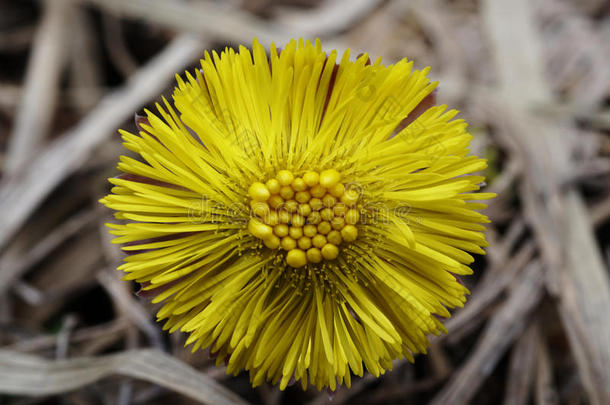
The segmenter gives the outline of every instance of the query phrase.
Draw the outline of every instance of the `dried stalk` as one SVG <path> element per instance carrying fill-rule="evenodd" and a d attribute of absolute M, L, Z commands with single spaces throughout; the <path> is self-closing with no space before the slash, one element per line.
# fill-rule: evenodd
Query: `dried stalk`
<path fill-rule="evenodd" d="M 224 405 L 247 404 L 244 400 L 206 375 L 195 370 L 189 366 L 162 352 L 153 350 L 144 350 L 128 351 L 117 354 L 92 358 L 76 358 L 69 360 L 50 361 L 37 357 L 6 350 L 0 350 L 0 393 L 13 395 L 44 396 L 59 394 L 71 391 L 113 375 L 121 375 L 148 381 L 173 390 L 204 404 Z"/>
<path fill-rule="evenodd" d="M 90 153 L 107 138 L 114 134 L 121 122 L 131 116 L 136 109 L 158 95 L 172 78 L 174 74 L 202 53 L 205 45 L 192 37 L 185 35 L 174 39 L 170 45 L 135 74 L 124 87 L 107 95 L 100 101 L 99 105 L 72 130 L 65 134 L 40 153 L 20 175 L 7 178 L 0 188 L 0 250 L 40 203 L 59 183 L 85 163 Z"/>
<path fill-rule="evenodd" d="M 41 24 L 36 35 L 25 78 L 25 89 L 22 101 L 17 113 L 14 130 L 10 138 L 7 157 L 4 167 L 6 176 L 15 173 L 33 156 L 47 134 L 53 118 L 59 89 L 59 82 L 66 58 L 64 45 L 68 35 L 67 26 L 71 23 L 65 19 L 69 15 L 70 3 L 66 0 L 45 1 L 45 10 Z"/>
<path fill-rule="evenodd" d="M 547 286 L 559 299 L 559 312 L 590 401 L 594 405 L 610 404 L 610 324 L 607 320 L 606 310 L 610 305 L 610 284 L 582 198 L 573 186 L 562 187 L 563 181 L 575 167 L 571 157 L 576 134 L 570 124 L 547 123 L 529 112 L 539 103 L 553 104 L 553 99 L 543 73 L 543 65 L 537 45 L 539 39 L 533 29 L 534 23 L 532 3 L 525 0 L 506 2 L 487 0 L 483 4 L 483 12 L 495 54 L 495 61 L 500 73 L 503 95 L 507 105 L 502 107 L 512 126 L 512 133 L 522 152 L 527 172 L 523 177 L 522 185 L 526 216 L 530 222 L 541 247 L 547 270 Z"/>
<path fill-rule="evenodd" d="M 430 405 L 441 405 L 450 404 L 459 405 L 468 403 L 494 369 L 500 358 L 508 347 L 524 329 L 528 315 L 538 304 L 543 294 L 543 282 L 540 261 L 532 261 L 524 271 L 519 282 L 505 303 L 495 314 L 483 333 L 474 351 L 460 368 L 454 373 L 449 381 L 430 403 Z"/>

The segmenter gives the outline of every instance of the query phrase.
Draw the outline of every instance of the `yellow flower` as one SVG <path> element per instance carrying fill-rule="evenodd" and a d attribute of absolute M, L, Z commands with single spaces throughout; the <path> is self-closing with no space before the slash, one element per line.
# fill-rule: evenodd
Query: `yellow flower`
<path fill-rule="evenodd" d="M 280 52 L 272 45 L 269 58 L 255 39 L 252 51 L 243 48 L 205 55 L 194 75 L 186 73 L 186 82 L 178 76 L 172 104 L 157 105 L 158 116 L 148 111 L 138 135 L 121 131 L 127 149 L 139 155 L 138 159 L 122 156 L 118 168 L 126 174 L 109 180 L 114 186 L 112 193 L 101 200 L 123 223 L 110 225 L 118 243 L 129 253 L 120 269 L 127 273 L 125 279 L 138 281 L 163 305 L 157 314 L 167 330 L 187 332 L 194 350 L 210 347 L 231 374 L 247 369 L 254 387 L 268 380 L 284 389 L 291 380 L 335 390 L 337 384 L 350 385 L 351 373 L 362 376 L 364 369 L 377 376 L 392 368 L 392 360 L 426 352 L 428 335 L 446 331 L 438 317 L 450 317 L 447 308 L 462 307 L 468 291 L 454 276 L 470 274 L 473 258 L 468 252 L 483 254 L 485 216 L 476 211 L 486 206 L 474 200 L 491 199 L 492 193 L 473 193 L 485 179 L 470 173 L 486 168 L 485 160 L 468 155 L 469 135 L 464 121 L 454 118 L 458 112 L 430 102 L 435 85 L 427 79 L 428 68 L 418 72 L 407 59 L 385 67 L 379 59 L 371 65 L 366 54 L 351 62 L 347 51 L 338 63 L 336 52 L 324 53 L 319 42 L 290 41 Z"/>

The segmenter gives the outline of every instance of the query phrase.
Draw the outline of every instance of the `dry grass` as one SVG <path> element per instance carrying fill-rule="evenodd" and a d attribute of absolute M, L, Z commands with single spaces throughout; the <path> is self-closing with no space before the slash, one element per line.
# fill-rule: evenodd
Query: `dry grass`
<path fill-rule="evenodd" d="M 440 80 L 439 100 L 461 109 L 475 136 L 471 150 L 490 159 L 487 190 L 500 194 L 486 212 L 494 220 L 488 231 L 488 255 L 475 261 L 476 274 L 466 281 L 472 292 L 471 300 L 446 323 L 451 334 L 433 340 L 428 356 L 419 356 L 414 364 L 396 362 L 394 371 L 377 380 L 368 375 L 334 394 L 333 404 L 581 404 L 604 405 L 610 403 L 610 288 L 608 277 L 610 242 L 610 6 L 604 0 L 391 0 L 237 0 L 233 1 L 91 0 L 50 0 L 38 2 L 18 1 L 0 3 L 0 384 L 0 404 L 136 404 L 195 403 L 326 404 L 329 394 L 290 388 L 283 392 L 272 386 L 251 389 L 246 375 L 227 377 L 203 352 L 192 354 L 183 348 L 184 335 L 166 336 L 154 322 L 154 306 L 132 294 L 135 289 L 114 271 L 122 253 L 109 243 L 103 225 L 112 215 L 96 203 L 109 190 L 105 179 L 116 174 L 114 165 L 122 149 L 116 128 L 133 128 L 133 114 L 167 91 L 174 74 L 192 66 L 205 49 L 250 43 L 255 34 L 263 44 L 281 43 L 294 36 L 321 37 L 328 48 L 366 50 L 388 62 L 407 56 L 419 67 L 432 65 L 432 76 Z"/>

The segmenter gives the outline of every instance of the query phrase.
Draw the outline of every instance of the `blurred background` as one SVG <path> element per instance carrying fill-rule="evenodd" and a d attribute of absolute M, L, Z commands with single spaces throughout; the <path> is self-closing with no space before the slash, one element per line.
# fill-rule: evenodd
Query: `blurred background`
<path fill-rule="evenodd" d="M 412 404 L 599 404 L 610 405 L 610 297 L 608 277 L 610 243 L 610 2 L 602 0 L 189 0 L 1 0 L 0 11 L 0 404 L 266 404 Z M 396 360 L 393 371 L 378 379 L 367 374 L 333 393 L 289 387 L 284 393 L 269 384 L 252 390 L 246 373 L 229 377 L 202 351 L 193 354 L 183 347 L 185 335 L 163 333 L 154 321 L 155 306 L 134 294 L 138 287 L 122 280 L 115 270 L 123 254 L 110 243 L 104 225 L 113 215 L 96 201 L 110 190 L 106 178 L 118 174 L 115 166 L 122 149 L 117 128 L 135 131 L 134 114 L 171 92 L 174 73 L 195 67 L 204 50 L 251 44 L 254 35 L 267 47 L 273 40 L 279 47 L 291 37 L 321 38 L 325 49 L 352 49 L 353 56 L 365 51 L 389 64 L 406 56 L 419 68 L 431 66 L 431 78 L 440 81 L 438 101 L 460 109 L 473 134 L 472 153 L 489 158 L 487 190 L 500 194 L 486 210 L 493 222 L 488 228 L 489 254 L 476 258 L 474 276 L 464 279 L 472 293 L 467 305 L 446 322 L 451 334 L 432 339 L 429 355 L 417 357 L 414 364 Z"/>

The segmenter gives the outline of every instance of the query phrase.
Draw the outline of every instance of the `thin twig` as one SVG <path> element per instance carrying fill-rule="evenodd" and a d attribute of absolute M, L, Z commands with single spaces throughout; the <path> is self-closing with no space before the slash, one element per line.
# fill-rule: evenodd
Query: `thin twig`
<path fill-rule="evenodd" d="M 71 23 L 65 19 L 71 4 L 66 0 L 44 1 L 45 10 L 42 22 L 36 36 L 25 78 L 25 88 L 22 103 L 17 113 L 15 126 L 10 139 L 7 158 L 4 167 L 5 174 L 12 174 L 19 170 L 35 153 L 48 131 L 51 123 L 57 100 L 60 75 L 63 69 L 65 60 L 65 48 L 64 44 L 67 36 L 67 26 Z"/>
<path fill-rule="evenodd" d="M 446 386 L 435 396 L 429 405 L 439 405 L 452 404 L 459 405 L 468 403 L 494 369 L 496 364 L 505 351 L 513 341 L 524 329 L 528 315 L 538 303 L 543 294 L 542 272 L 540 261 L 532 261 L 524 271 L 519 282 L 503 306 L 496 313 L 482 335 L 474 351 L 460 368 L 454 373 Z"/>
<path fill-rule="evenodd" d="M 84 89 L 90 98 L 96 102 L 103 96 L 103 89 L 101 84 L 102 78 L 100 55 L 99 48 L 97 44 L 91 16 L 86 11 L 83 7 L 71 7 L 72 19 L 72 31 L 73 35 L 70 59 L 70 88 L 77 88 Z M 92 107 L 75 102 L 74 104 L 80 107 L 80 112 L 86 112 Z M 72 91 L 71 95 L 77 96 L 78 93 Z"/>
<path fill-rule="evenodd" d="M 494 272 L 497 276 L 492 283 L 485 283 L 476 289 L 467 305 L 448 320 L 445 325 L 451 334 L 441 336 L 440 339 L 447 339 L 451 342 L 455 343 L 466 333 L 477 327 L 484 319 L 481 315 L 498 297 L 511 282 L 517 277 L 520 272 L 531 260 L 535 251 L 535 244 L 530 240 L 515 254 L 505 266 L 498 267 L 502 272 Z"/>
<path fill-rule="evenodd" d="M 536 336 L 537 345 L 536 358 L 535 398 L 537 405 L 557 405 L 559 404 L 557 392 L 554 386 L 553 379 L 553 371 L 549 351 L 546 343 L 538 329 Z"/>
<path fill-rule="evenodd" d="M 223 405 L 246 404 L 244 400 L 206 375 L 196 371 L 189 366 L 162 352 L 153 350 L 128 351 L 113 355 L 90 358 L 76 358 L 68 360 L 49 361 L 41 358 L 12 351 L 0 350 L 0 392 L 15 395 L 37 396 L 58 394 L 71 391 L 112 375 L 123 375 L 148 381 L 177 391 L 184 395 L 202 403 Z"/>
<path fill-rule="evenodd" d="M 163 345 L 159 330 L 151 321 L 151 315 L 135 300 L 134 295 L 129 293 L 126 289 L 128 285 L 122 282 L 119 278 L 115 277 L 116 270 L 110 268 L 106 268 L 97 273 L 96 278 L 109 294 L 117 303 L 117 307 L 121 309 L 124 315 L 134 323 L 138 328 L 144 332 L 149 339 L 152 345 L 162 349 Z"/>
<path fill-rule="evenodd" d="M 138 67 L 138 64 L 129 51 L 123 36 L 122 23 L 120 19 L 105 13 L 102 18 L 104 38 L 104 42 L 113 64 L 114 64 L 124 77 L 128 77 L 136 71 Z"/>
<path fill-rule="evenodd" d="M 83 211 L 66 220 L 32 248 L 26 255 L 17 259 L 11 256 L 2 256 L 0 263 L 0 295 L 4 294 L 14 281 L 35 264 L 44 258 L 67 239 L 75 234 L 84 227 L 92 222 L 99 214 L 92 211 Z"/>
<path fill-rule="evenodd" d="M 90 327 L 78 329 L 69 335 L 69 342 L 72 344 L 84 342 L 95 339 L 101 336 L 116 334 L 124 331 L 129 324 L 125 318 L 117 318 L 116 320 L 106 323 Z M 31 338 L 20 338 L 13 344 L 3 347 L 3 349 L 12 350 L 19 352 L 39 352 L 53 347 L 56 343 L 57 339 L 56 335 L 46 335 L 42 334 Z"/>
<path fill-rule="evenodd" d="M 74 328 L 77 324 L 77 318 L 72 314 L 68 314 L 62 321 L 62 325 L 56 339 L 56 344 L 55 357 L 58 359 L 64 359 L 68 357 L 69 353 L 69 344 L 70 336 Z"/>
<path fill-rule="evenodd" d="M 298 37 L 308 38 L 328 36 L 348 28 L 381 2 L 380 0 L 342 0 L 324 3 L 320 8 L 307 12 L 284 12 L 280 18 L 272 22 L 263 20 L 234 7 L 221 8 L 202 2 L 195 3 L 169 2 L 162 0 L 80 0 L 94 5 L 120 16 L 127 16 L 140 19 L 180 31 L 186 31 L 206 36 L 217 36 L 239 44 L 251 43 L 253 37 L 257 37 L 263 44 L 268 45 L 272 42 L 279 44 L 288 42 L 291 38 Z"/>
<path fill-rule="evenodd" d="M 534 369 L 536 356 L 538 328 L 534 320 L 528 327 L 518 340 L 512 350 L 509 363 L 508 375 L 506 379 L 506 391 L 503 405 L 527 405 L 531 396 L 531 390 L 534 378 Z"/>

